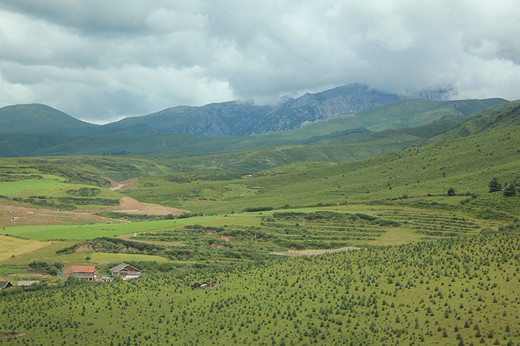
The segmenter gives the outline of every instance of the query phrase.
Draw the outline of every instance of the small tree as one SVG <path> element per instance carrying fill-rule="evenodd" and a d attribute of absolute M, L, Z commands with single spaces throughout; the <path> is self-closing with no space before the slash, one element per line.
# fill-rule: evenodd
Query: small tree
<path fill-rule="evenodd" d="M 455 196 L 456 194 L 455 189 L 452 187 L 450 187 L 447 192 L 447 195 L 450 196 Z"/>
<path fill-rule="evenodd" d="M 488 185 L 489 187 L 489 191 L 490 193 L 499 191 L 502 189 L 502 185 L 499 183 L 497 178 L 495 177 L 493 177 L 491 181 L 490 181 Z"/>
<path fill-rule="evenodd" d="M 516 188 L 514 184 L 512 183 L 508 185 L 504 188 L 504 190 L 503 194 L 508 197 L 510 196 L 514 196 L 516 193 Z"/>

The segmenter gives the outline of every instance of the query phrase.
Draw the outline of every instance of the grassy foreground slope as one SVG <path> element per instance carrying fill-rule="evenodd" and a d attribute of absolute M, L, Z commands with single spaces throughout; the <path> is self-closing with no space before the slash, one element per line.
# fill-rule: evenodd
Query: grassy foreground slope
<path fill-rule="evenodd" d="M 0 232 L 26 237 L 34 240 L 0 236 L 3 252 L 17 250 L 1 257 L 0 275 L 15 277 L 32 261 L 41 259 L 48 268 L 56 264 L 107 264 L 118 261 L 141 262 L 146 275 L 132 282 L 82 283 L 54 277 L 36 291 L 7 290 L 0 293 L 0 344 L 181 344 L 268 344 L 421 344 L 519 344 L 519 314 L 520 230 L 518 224 L 520 206 L 517 188 L 512 196 L 505 196 L 503 191 L 489 192 L 489 181 L 496 176 L 501 184 L 520 182 L 520 127 L 493 126 L 480 134 L 408 149 L 346 164 L 301 162 L 251 174 L 220 172 L 174 173 L 168 160 L 154 161 L 148 158 L 38 158 L 4 161 L 0 169 L 3 187 L 9 187 L 9 198 L 86 202 L 99 209 L 121 194 L 110 190 L 99 173 L 129 169 L 134 174 L 149 171 L 126 193 L 140 200 L 163 204 L 207 214 L 198 218 L 76 226 L 8 227 Z M 364 250 L 293 259 L 275 257 L 272 251 L 334 248 L 347 245 L 366 246 Z M 207 290 L 191 290 L 193 282 L 214 281 L 219 287 Z M 113 237 L 126 232 L 134 233 L 131 240 Z M 497 230 L 497 223 L 517 223 Z M 388 137 L 405 134 L 388 130 Z M 410 135 L 421 133 L 421 129 L 407 130 Z M 38 187 L 36 195 L 26 188 L 30 186 Z M 238 213 L 255 209 L 258 213 Z M 397 246 L 380 245 L 411 243 Z"/>
<path fill-rule="evenodd" d="M 2 336 L 23 335 L 16 339 L 0 339 L 3 344 L 21 343 L 138 344 L 196 343 L 201 344 L 265 343 L 280 344 L 334 344 L 338 343 L 367 344 L 478 344 L 517 344 L 520 340 L 518 325 L 520 305 L 519 277 L 520 231 L 516 228 L 479 236 L 465 237 L 307 258 L 273 261 L 266 265 L 236 266 L 227 270 L 190 270 L 160 275 L 148 275 L 138 280 L 108 284 L 77 284 L 69 280 L 60 288 L 0 297 Z M 209 290 L 191 290 L 191 284 L 207 280 L 217 282 L 219 287 Z"/>

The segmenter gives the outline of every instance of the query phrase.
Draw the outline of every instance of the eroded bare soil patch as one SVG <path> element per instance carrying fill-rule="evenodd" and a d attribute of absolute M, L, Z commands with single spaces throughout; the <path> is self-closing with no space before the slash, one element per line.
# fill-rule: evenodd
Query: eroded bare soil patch
<path fill-rule="evenodd" d="M 123 213 L 141 215 L 182 215 L 188 211 L 175 208 L 167 207 L 162 205 L 146 203 L 142 203 L 130 197 L 126 196 L 120 200 L 120 206 L 116 207 L 112 207 L 107 210 Z"/>

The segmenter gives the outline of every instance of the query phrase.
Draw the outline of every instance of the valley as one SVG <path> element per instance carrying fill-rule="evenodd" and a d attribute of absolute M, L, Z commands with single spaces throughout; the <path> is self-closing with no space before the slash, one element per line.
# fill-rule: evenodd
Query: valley
<path fill-rule="evenodd" d="M 214 144 L 214 150 L 186 152 L 141 152 L 137 155 L 100 155 L 105 143 L 91 138 L 140 138 L 124 134 L 66 134 L 67 140 L 60 144 L 69 151 L 53 156 L 4 155 L 0 160 L 0 278 L 11 281 L 40 280 L 31 290 L 15 287 L 0 291 L 0 344 L 104 343 L 133 344 L 197 343 L 202 344 L 335 344 L 340 343 L 367 344 L 515 344 L 520 343 L 518 273 L 520 262 L 520 135 L 518 102 L 451 102 L 403 100 L 359 113 L 358 118 L 341 114 L 291 131 L 228 138 L 165 134 L 183 143 L 182 150 Z M 141 269 L 143 276 L 129 281 L 87 282 L 56 275 L 63 269 L 69 273 L 72 266 L 95 266 L 98 277 L 107 276 L 111 267 L 124 262 Z M 16 133 L 2 138 L 2 150 L 16 147 L 18 139 L 33 135 Z M 195 282 L 217 282 L 213 289 L 191 289 Z M 35 140 L 61 137 L 49 133 L 34 135 Z M 70 143 L 92 151 L 78 153 Z M 90 138 L 92 149 L 82 143 Z M 48 151 L 56 149 L 54 139 Z M 500 185 L 492 190 L 493 179 Z"/>

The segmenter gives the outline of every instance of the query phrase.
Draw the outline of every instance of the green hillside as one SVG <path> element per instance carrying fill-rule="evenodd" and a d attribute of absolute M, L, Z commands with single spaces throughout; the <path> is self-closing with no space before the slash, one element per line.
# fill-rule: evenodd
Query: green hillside
<path fill-rule="evenodd" d="M 143 176 L 139 179 L 141 188 L 127 193 L 138 200 L 159 202 L 168 205 L 195 211 L 228 213 L 246 208 L 261 207 L 281 208 L 286 205 L 295 206 L 332 205 L 351 203 L 366 203 L 375 200 L 379 203 L 412 205 L 419 204 L 431 208 L 444 208 L 469 212 L 483 216 L 493 212 L 510 219 L 520 213 L 520 204 L 513 203 L 511 199 L 487 193 L 489 180 L 496 175 L 502 183 L 520 181 L 518 171 L 520 167 L 520 127 L 512 127 L 445 142 L 441 142 L 421 147 L 415 147 L 365 160 L 342 164 L 326 163 L 296 163 L 257 173 L 253 176 L 227 180 L 199 179 L 189 174 Z M 451 186 L 456 190 L 457 196 L 447 198 L 446 193 Z"/>
<path fill-rule="evenodd" d="M 339 130 L 351 128 L 364 127 L 372 131 L 379 131 L 387 129 L 392 129 L 409 128 L 422 126 L 444 117 L 455 116 L 466 116 L 473 113 L 505 102 L 503 99 L 487 99 L 485 100 L 438 101 L 416 100 L 403 100 L 386 106 L 364 111 L 354 114 L 336 116 L 320 122 L 313 126 L 316 130 L 330 133 Z"/>
<path fill-rule="evenodd" d="M 130 156 L 67 156 L 46 158 L 47 162 L 71 168 L 80 168 L 102 174 L 116 180 L 123 180 L 153 173 L 208 171 L 226 171 L 252 173 L 295 162 L 312 161 L 344 162 L 357 160 L 403 149 L 412 145 L 419 145 L 432 135 L 455 126 L 458 122 L 452 119 L 443 119 L 420 128 L 395 131 L 390 130 L 369 135 L 367 131 L 349 131 L 315 138 L 304 145 L 289 145 L 212 153 L 170 154 Z M 20 153 L 26 143 L 40 143 L 43 148 L 47 142 L 60 138 L 54 135 L 38 136 L 32 135 L 14 136 L 22 140 L 19 147 L 15 147 L 8 133 L 0 142 L 5 144 L 2 149 Z M 135 142 L 135 135 L 101 136 L 107 141 L 119 140 L 119 145 L 115 149 L 120 151 L 111 154 L 121 154 L 132 148 L 137 148 L 141 142 Z M 85 140 L 91 147 L 83 146 L 83 141 L 65 144 L 58 144 L 55 148 L 61 147 L 66 151 L 76 148 L 81 152 L 87 152 L 103 143 L 98 136 L 86 136 Z M 190 140 L 193 139 L 193 145 L 209 145 L 203 141 L 210 138 L 197 135 L 182 135 L 176 136 L 166 135 L 177 140 L 177 145 L 185 144 L 184 148 L 189 147 Z M 41 159 L 24 158 L 23 163 L 41 162 Z M 55 150 L 56 155 L 64 153 Z M 235 136 L 229 140 L 238 140 Z M 151 138 L 160 141 L 158 137 Z M 149 140 L 146 145 L 152 145 Z M 17 158 L 11 161 L 17 163 Z M 124 137 L 126 141 L 120 141 Z"/>
<path fill-rule="evenodd" d="M 432 138 L 430 142 L 452 139 L 465 136 L 468 136 L 490 130 L 520 125 L 520 100 L 504 103 L 475 113 L 469 119 L 453 129 Z"/>
<path fill-rule="evenodd" d="M 73 133 L 79 131 L 96 128 L 97 125 L 90 124 L 79 120 L 67 114 L 48 106 L 40 104 L 24 104 L 20 105 L 7 106 L 0 109 L 0 122 L 2 125 L 2 132 L 42 133 Z"/>

